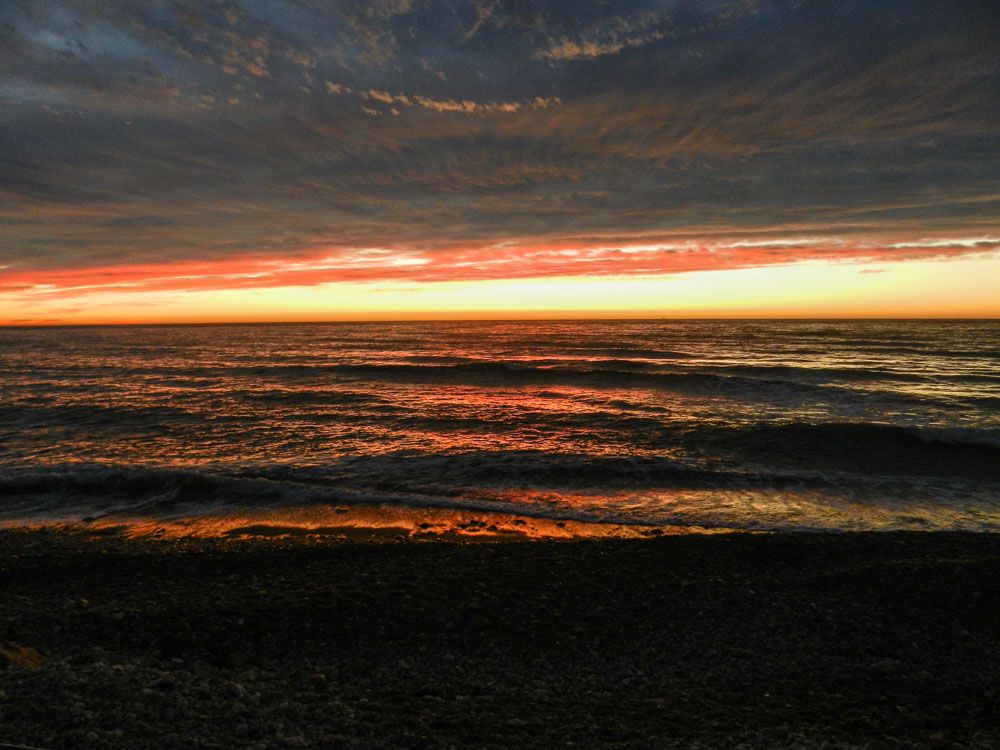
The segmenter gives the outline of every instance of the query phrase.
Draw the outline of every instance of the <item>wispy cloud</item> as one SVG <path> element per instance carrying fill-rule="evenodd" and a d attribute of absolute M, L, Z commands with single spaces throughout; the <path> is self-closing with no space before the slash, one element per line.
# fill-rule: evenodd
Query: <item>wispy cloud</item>
<path fill-rule="evenodd" d="M 692 240 L 639 244 L 538 245 L 494 245 L 443 251 L 379 248 L 333 248 L 314 250 L 301 257 L 220 260 L 152 265 L 126 265 L 53 271 L 41 276 L 32 272 L 0 271 L 0 295 L 17 297 L 27 305 L 33 300 L 82 297 L 112 292 L 171 291 L 180 292 L 306 286 L 343 282 L 436 282 L 574 276 L 648 276 L 821 261 L 827 263 L 946 259 L 983 253 L 1000 255 L 1000 239 L 972 244 L 967 238 L 942 238 L 931 244 L 831 238 L 804 241 L 778 237 L 765 240 L 729 241 Z"/>
<path fill-rule="evenodd" d="M 925 239 L 894 243 L 889 246 L 893 249 L 929 249 L 945 247 L 963 247 L 972 250 L 993 248 L 1000 245 L 1000 237 L 978 237 L 972 238 Z"/>
<path fill-rule="evenodd" d="M 654 31 L 642 36 L 620 37 L 616 35 L 604 40 L 585 39 L 576 41 L 564 37 L 558 40 L 554 40 L 548 48 L 542 50 L 538 53 L 540 57 L 552 60 L 566 60 L 593 59 L 608 55 L 614 55 L 626 49 L 642 46 L 664 38 L 664 33 Z"/>
<path fill-rule="evenodd" d="M 479 102 L 468 99 L 459 100 L 453 99 L 436 99 L 416 94 L 392 93 L 388 91 L 373 89 L 357 92 L 350 88 L 327 82 L 327 92 L 338 95 L 357 93 L 360 98 L 378 104 L 422 108 L 435 111 L 472 115 L 478 115 L 494 113 L 513 113 L 525 109 L 541 109 L 561 105 L 561 100 L 557 97 L 543 97 L 537 96 L 531 99 L 520 101 L 493 101 Z"/>
<path fill-rule="evenodd" d="M 810 259 L 927 257 L 993 251 L 1000 229 L 997 100 L 1000 48 L 990 11 L 983 3 L 762 4 L 720 0 L 697 3 L 467 0 L 234 3 L 51 0 L 43 11 L 29 3 L 0 3 L 0 259 L 6 288 L 101 284 L 95 270 L 144 286 L 189 264 L 210 266 L 194 274 L 236 285 L 339 277 L 430 279 L 535 274 L 667 273 L 698 267 L 739 267 Z M 344 254 L 355 248 L 384 248 L 427 261 L 400 266 L 363 260 L 336 268 L 263 267 L 262 262 L 314 262 L 327 247 Z"/>

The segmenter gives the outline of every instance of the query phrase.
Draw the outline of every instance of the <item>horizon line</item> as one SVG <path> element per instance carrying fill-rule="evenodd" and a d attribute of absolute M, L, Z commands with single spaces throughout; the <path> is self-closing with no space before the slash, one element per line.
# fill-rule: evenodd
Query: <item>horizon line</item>
<path fill-rule="evenodd" d="M 0 329 L 43 328 L 152 327 L 292 326 L 303 325 L 400 324 L 433 323 L 514 323 L 565 322 L 745 322 L 749 321 L 768 322 L 854 322 L 877 321 L 920 322 L 1000 322 L 1000 315 L 978 316 L 884 316 L 681 316 L 579 317 L 570 316 L 526 317 L 382 318 L 350 318 L 319 320 L 193 321 L 100 322 L 86 323 L 52 322 L 0 322 Z"/>

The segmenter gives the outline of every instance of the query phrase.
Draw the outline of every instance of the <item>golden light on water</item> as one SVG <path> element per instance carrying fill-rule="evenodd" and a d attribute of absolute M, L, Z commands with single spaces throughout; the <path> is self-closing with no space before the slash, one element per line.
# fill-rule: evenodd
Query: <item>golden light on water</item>
<path fill-rule="evenodd" d="M 20 521 L 12 527 L 20 529 L 56 528 L 63 532 L 83 535 L 116 533 L 129 538 L 174 540 L 203 538 L 250 539 L 387 542 L 428 540 L 470 542 L 565 540 L 588 538 L 642 538 L 699 533 L 727 533 L 726 529 L 683 526 L 601 523 L 551 519 L 492 512 L 438 508 L 419 508 L 375 504 L 371 505 L 324 505 L 201 515 L 171 519 L 122 516 L 104 518 L 90 522 L 27 523 Z"/>

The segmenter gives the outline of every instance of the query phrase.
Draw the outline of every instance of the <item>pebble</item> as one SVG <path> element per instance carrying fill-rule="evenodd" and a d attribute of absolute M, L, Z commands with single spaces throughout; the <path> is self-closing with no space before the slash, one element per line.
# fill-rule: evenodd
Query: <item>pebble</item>
<path fill-rule="evenodd" d="M 899 660 L 890 658 L 883 658 L 869 664 L 869 670 L 886 674 L 892 674 L 900 671 L 901 663 Z"/>
<path fill-rule="evenodd" d="M 630 546 L 614 543 L 520 547 L 426 546 L 319 550 L 307 555 L 240 552 L 240 558 L 163 555 L 163 560 L 130 556 L 112 590 L 33 572 L 42 562 L 7 576 L 0 636 L 32 643 L 49 660 L 38 670 L 0 669 L 3 740 L 54 749 L 115 750 L 342 748 L 354 750 L 577 747 L 629 749 L 796 748 L 912 750 L 952 747 L 995 750 L 996 730 L 981 708 L 995 698 L 995 624 L 982 605 L 962 621 L 966 634 L 960 644 L 927 635 L 956 631 L 969 597 L 951 593 L 966 581 L 937 570 L 936 558 L 954 559 L 963 548 L 943 541 L 945 554 L 927 555 L 905 590 L 906 566 L 893 567 L 889 586 L 878 545 L 860 537 L 834 564 L 779 558 L 782 547 L 735 539 L 730 553 L 704 538 Z M 996 555 L 969 555 L 976 587 L 992 592 Z M 753 556 L 763 550 L 782 563 L 780 576 L 759 583 Z M 80 617 L 75 589 L 99 591 L 97 616 Z M 811 600 L 841 617 L 836 628 L 807 609 Z M 835 556 L 834 545 L 809 537 L 796 543 Z M 228 570 L 245 565 L 260 577 L 253 587 Z M 88 575 L 98 581 L 115 557 L 113 550 Z M 483 612 L 470 623 L 464 605 L 474 597 Z M 257 585 L 272 591 L 273 603 L 251 596 Z M 130 628 L 117 627 L 108 613 L 124 612 Z M 196 594 L 222 580 L 228 593 Z M 252 628 L 234 626 L 243 605 Z M 915 538 L 908 551 L 939 543 Z M 913 616 L 899 619 L 896 596 Z M 683 576 L 691 585 L 680 595 L 675 581 Z M 129 606 L 106 606 L 111 595 Z M 402 609 L 404 590 L 416 594 Z M 614 564 L 633 562 L 625 575 Z M 758 596 L 746 593 L 752 579 Z"/>

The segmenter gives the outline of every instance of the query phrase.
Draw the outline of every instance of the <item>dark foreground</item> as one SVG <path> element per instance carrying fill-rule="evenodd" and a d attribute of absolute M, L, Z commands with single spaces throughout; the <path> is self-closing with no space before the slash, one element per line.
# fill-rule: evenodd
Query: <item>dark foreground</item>
<path fill-rule="evenodd" d="M 0 672 L 0 741 L 49 748 L 335 748 L 1000 747 L 1000 536 L 935 534 L 670 537 L 661 540 L 459 545 L 446 543 L 354 544 L 283 542 L 89 540 L 41 532 L 0 534 L 0 637 L 9 653 Z M 15 662 L 32 660 L 19 646 L 34 647 L 45 662 L 35 669 Z"/>

